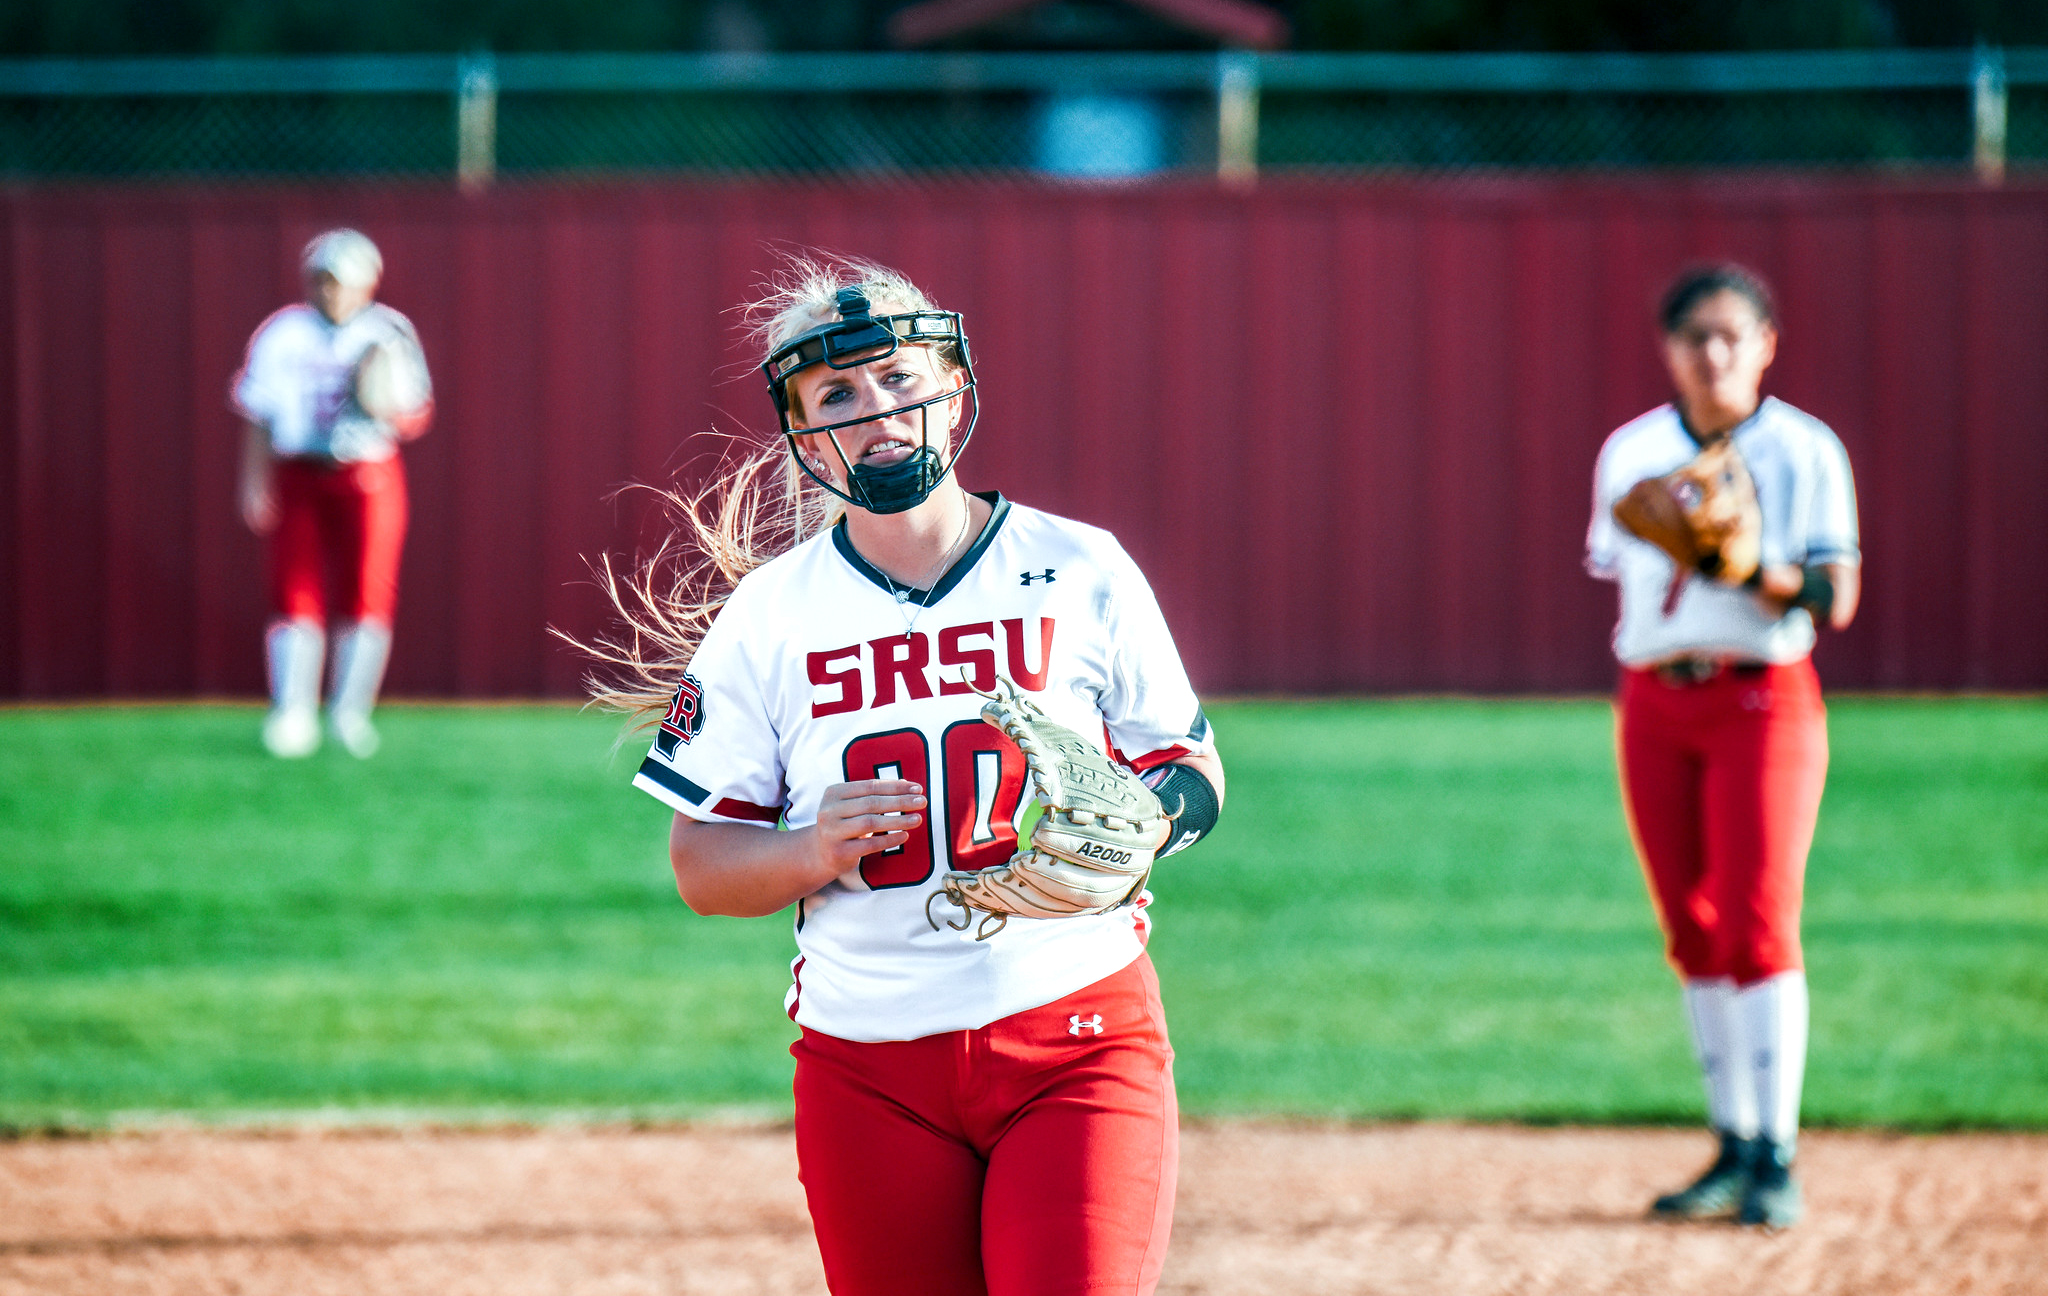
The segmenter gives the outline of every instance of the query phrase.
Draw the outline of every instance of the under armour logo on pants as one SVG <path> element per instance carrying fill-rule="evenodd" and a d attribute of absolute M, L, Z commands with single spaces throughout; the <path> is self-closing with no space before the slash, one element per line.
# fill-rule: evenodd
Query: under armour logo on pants
<path fill-rule="evenodd" d="M 1070 1035 L 1078 1037 L 1084 1029 L 1090 1030 L 1099 1035 L 1103 1032 L 1102 1017 L 1098 1012 L 1089 1019 L 1085 1020 L 1077 1014 L 1070 1016 L 1068 1031 Z"/>

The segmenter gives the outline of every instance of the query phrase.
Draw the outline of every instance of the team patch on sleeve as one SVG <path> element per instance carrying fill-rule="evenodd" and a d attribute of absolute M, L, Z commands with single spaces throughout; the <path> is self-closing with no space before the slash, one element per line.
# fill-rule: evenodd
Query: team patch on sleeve
<path fill-rule="evenodd" d="M 701 730 L 703 722 L 703 692 L 701 684 L 693 675 L 685 673 L 668 710 L 660 722 L 655 745 L 665 759 L 673 760 L 678 746 L 690 743 Z M 701 794 L 695 800 L 702 800 Z"/>

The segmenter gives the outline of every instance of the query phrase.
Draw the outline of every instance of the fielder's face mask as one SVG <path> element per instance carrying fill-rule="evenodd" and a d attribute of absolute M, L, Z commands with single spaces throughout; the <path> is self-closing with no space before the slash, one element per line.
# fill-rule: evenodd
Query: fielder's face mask
<path fill-rule="evenodd" d="M 901 513 L 921 503 L 943 481 L 970 439 L 979 414 L 978 398 L 949 455 L 942 459 L 935 445 L 944 440 L 944 429 L 936 439 L 931 432 L 932 409 L 974 390 L 975 382 L 967 340 L 958 313 L 932 310 L 873 316 L 866 296 L 857 288 L 843 288 L 835 296 L 841 319 L 811 330 L 777 348 L 762 366 L 784 433 L 802 471 L 840 500 L 877 514 Z M 797 372 L 821 363 L 837 371 L 885 362 L 904 344 L 930 346 L 941 359 L 957 362 L 965 383 L 929 398 L 842 422 L 802 428 L 791 427 L 788 381 Z M 880 467 L 850 463 L 837 435 L 840 430 L 910 412 L 918 412 L 919 444 L 910 456 Z M 842 490 L 814 470 L 797 445 L 798 436 L 825 435 L 846 469 L 846 488 Z"/>

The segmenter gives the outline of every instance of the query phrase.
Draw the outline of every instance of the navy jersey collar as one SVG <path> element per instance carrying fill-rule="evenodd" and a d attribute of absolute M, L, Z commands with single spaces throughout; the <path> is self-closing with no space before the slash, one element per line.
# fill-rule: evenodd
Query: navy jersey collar
<path fill-rule="evenodd" d="M 855 571 L 893 597 L 899 592 L 909 591 L 908 604 L 926 608 L 939 601 L 965 578 L 992 543 L 1010 511 L 1010 503 L 997 491 L 986 492 L 969 492 L 992 506 L 992 514 L 975 541 L 930 590 L 924 591 L 893 579 L 866 560 L 855 548 L 848 534 L 844 516 L 836 523 L 831 533 L 833 543 L 841 555 Z"/>

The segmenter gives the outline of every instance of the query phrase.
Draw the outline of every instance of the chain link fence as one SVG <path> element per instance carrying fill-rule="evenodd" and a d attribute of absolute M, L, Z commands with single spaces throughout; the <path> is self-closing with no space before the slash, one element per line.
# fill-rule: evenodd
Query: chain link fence
<path fill-rule="evenodd" d="M 1047 174 L 1087 178 L 1183 173 L 1356 173 L 1528 168 L 1976 167 L 1989 175 L 2048 162 L 2048 48 L 1701 56 L 1189 54 L 1113 55 L 632 55 L 0 62 L 0 175 L 10 178 L 453 175 L 478 185 L 497 177 L 658 172 L 753 175 Z"/>
<path fill-rule="evenodd" d="M 1737 99 L 1663 95 L 1585 97 L 1531 94 L 1512 103 L 1459 95 L 1275 96 L 1266 104 L 1259 163 L 1268 169 L 1385 168 L 1450 169 L 1481 167 L 1543 168 L 1837 166 L 1968 163 L 1974 154 L 1973 123 L 1958 92 L 1920 91 L 1909 93 L 1758 94 Z"/>

